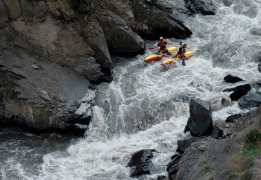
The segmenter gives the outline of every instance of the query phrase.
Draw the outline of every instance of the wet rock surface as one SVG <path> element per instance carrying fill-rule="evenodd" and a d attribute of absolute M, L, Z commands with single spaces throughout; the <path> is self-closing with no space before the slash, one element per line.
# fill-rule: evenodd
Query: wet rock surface
<path fill-rule="evenodd" d="M 185 128 L 185 132 L 190 130 L 190 134 L 193 136 L 200 136 L 207 135 L 212 133 L 213 125 L 212 118 L 212 114 L 211 107 L 209 102 L 203 101 L 199 99 L 192 99 L 190 102 L 190 117 Z"/>
<path fill-rule="evenodd" d="M 214 15 L 216 13 L 217 9 L 216 5 L 214 4 L 212 0 L 196 0 L 198 1 L 190 0 L 185 0 L 186 4 L 186 7 L 194 13 L 198 14 L 199 13 L 206 15 Z"/>
<path fill-rule="evenodd" d="M 132 155 L 132 156 L 127 166 L 130 167 L 131 167 L 131 172 L 130 177 L 138 177 L 142 175 L 148 174 L 152 173 L 150 171 L 150 169 L 152 165 L 152 160 L 153 156 L 158 152 L 154 149 L 146 149 L 139 151 Z"/>
<path fill-rule="evenodd" d="M 250 84 L 244 84 L 246 85 L 235 86 L 237 87 L 229 88 L 226 89 L 222 92 L 229 92 L 234 91 L 234 92 L 230 94 L 230 97 L 232 101 L 236 101 L 240 99 L 240 98 L 248 93 L 251 89 L 251 88 Z"/>
<path fill-rule="evenodd" d="M 240 108 L 245 109 L 249 109 L 255 107 L 259 107 L 261 104 L 261 93 L 259 92 L 252 92 L 254 93 L 249 93 L 241 98 L 240 98 L 238 103 L 240 107 Z"/>
<path fill-rule="evenodd" d="M 235 120 L 235 123 L 229 123 L 229 127 L 225 122 L 220 122 L 216 125 L 221 129 L 225 127 L 234 130 L 223 139 L 214 139 L 211 137 L 206 137 L 201 140 L 195 142 L 185 150 L 179 162 L 178 170 L 175 179 L 209 179 L 213 178 L 218 179 L 226 179 L 234 170 L 232 165 L 231 167 L 232 159 L 235 154 L 240 152 L 246 137 L 247 133 L 254 129 L 261 129 L 260 117 L 261 111 L 260 107 L 257 109 L 249 112 L 242 117 Z"/>
<path fill-rule="evenodd" d="M 1 46 L 0 63 L 1 68 L 0 69 L 0 89 L 1 93 L 0 100 L 1 107 L 0 108 L 1 124 L 15 124 L 25 126 L 39 130 L 47 131 L 57 129 L 72 131 L 83 135 L 86 127 L 82 129 L 75 124 L 81 119 L 86 122 L 85 125 L 89 123 L 90 119 L 83 117 L 79 117 L 74 113 L 79 106 L 80 101 L 85 95 L 91 83 L 81 75 L 68 68 L 65 68 L 55 63 L 49 61 L 45 55 L 35 51 L 29 51 L 21 47 L 14 47 L 14 44 L 0 40 L 5 46 Z M 32 46 L 21 39 L 19 43 L 28 48 Z M 70 121 L 71 123 L 66 123 Z"/>
<path fill-rule="evenodd" d="M 0 7 L 0 70 L 1 74 L 0 81 L 2 87 L 0 101 L 2 122 L 13 124 L 18 124 L 37 129 L 64 129 L 74 126 L 72 122 L 77 122 L 86 126 L 90 120 L 90 116 L 75 116 L 74 111 L 81 105 L 80 101 L 92 84 L 97 84 L 105 81 L 108 82 L 112 80 L 111 68 L 113 64 L 110 54 L 124 56 L 134 56 L 145 52 L 145 47 L 143 38 L 156 39 L 160 36 L 185 39 L 193 33 L 184 25 L 184 21 L 194 14 L 185 6 L 184 1 L 171 2 L 166 0 L 154 1 L 133 1 L 121 0 L 113 1 L 105 0 L 89 3 L 82 1 L 39 0 L 35 1 L 25 0 L 0 0 Z M 96 9 L 100 9 L 97 13 Z"/>
<path fill-rule="evenodd" d="M 242 79 L 236 76 L 230 75 L 230 74 L 226 76 L 225 75 L 224 79 L 226 82 L 231 83 L 235 83 L 240 81 L 244 81 Z"/>

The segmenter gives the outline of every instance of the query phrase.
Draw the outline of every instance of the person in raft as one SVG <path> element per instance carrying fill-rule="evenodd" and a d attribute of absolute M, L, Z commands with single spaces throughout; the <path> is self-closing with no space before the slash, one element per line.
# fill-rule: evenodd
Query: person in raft
<path fill-rule="evenodd" d="M 185 57 L 184 54 L 187 50 L 187 45 L 182 43 L 183 42 L 180 42 L 180 46 L 178 51 L 174 57 L 178 57 L 183 58 Z"/>
<path fill-rule="evenodd" d="M 160 48 L 156 53 L 156 54 L 160 54 L 169 53 L 166 47 L 167 43 L 167 42 L 161 35 L 159 42 L 158 40 L 157 46 L 161 47 Z"/>

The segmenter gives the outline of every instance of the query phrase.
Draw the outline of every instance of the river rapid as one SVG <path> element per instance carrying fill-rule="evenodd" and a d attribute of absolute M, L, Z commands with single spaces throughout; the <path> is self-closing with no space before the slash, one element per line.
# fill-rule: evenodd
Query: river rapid
<path fill-rule="evenodd" d="M 98 86 L 96 92 L 96 104 L 93 110 L 93 118 L 85 138 L 71 138 L 55 134 L 35 135 L 12 129 L 0 129 L 0 179 L 47 180 L 62 180 L 69 179 L 92 180 L 129 180 L 130 168 L 126 167 L 132 155 L 136 152 L 143 149 L 156 149 L 159 153 L 152 160 L 156 168 L 152 168 L 152 175 L 138 178 L 148 180 L 156 179 L 158 175 L 167 175 L 165 171 L 166 166 L 177 147 L 177 141 L 189 135 L 183 133 L 189 114 L 189 101 L 193 98 L 198 98 L 209 101 L 213 107 L 213 120 L 224 120 L 231 115 L 243 112 L 238 106 L 237 102 L 229 102 L 229 92 L 221 92 L 226 88 L 242 84 L 249 83 L 254 87 L 259 87 L 254 83 L 260 79 L 260 74 L 257 69 L 257 63 L 261 57 L 261 0 L 236 0 L 232 6 L 228 7 L 224 6 L 223 1 L 215 1 L 219 9 L 215 16 L 206 16 L 198 15 L 186 20 L 186 26 L 190 28 L 193 33 L 192 37 L 182 41 L 188 45 L 188 50 L 192 50 L 195 54 L 183 67 L 180 61 L 168 68 L 161 67 L 160 62 L 145 64 L 143 59 L 156 50 L 147 50 L 146 54 L 137 56 L 133 58 L 126 58 L 114 57 L 113 79 L 112 83 L 103 83 Z M 223 78 L 230 73 L 246 80 L 232 85 L 224 82 Z M 174 39 L 167 39 L 169 45 L 173 45 L 178 47 L 180 40 Z M 156 41 L 148 41 L 145 46 L 150 47 L 155 46 Z M 224 105 L 220 102 L 226 98 L 229 105 Z"/>

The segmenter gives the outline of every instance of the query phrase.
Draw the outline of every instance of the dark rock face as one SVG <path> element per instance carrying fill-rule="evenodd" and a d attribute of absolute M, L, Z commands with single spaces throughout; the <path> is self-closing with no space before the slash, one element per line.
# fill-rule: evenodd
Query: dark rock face
<path fill-rule="evenodd" d="M 158 175 L 157 180 L 167 180 L 167 177 L 163 176 L 159 176 Z"/>
<path fill-rule="evenodd" d="M 19 0 L 15 0 L 11 1 L 7 0 L 2 0 L 3 4 L 4 3 L 8 10 L 8 15 L 10 20 L 14 20 L 20 17 L 21 15 L 20 3 Z"/>
<path fill-rule="evenodd" d="M 190 130 L 190 134 L 193 136 L 197 136 L 210 135 L 212 132 L 213 127 L 212 114 L 210 103 L 197 99 L 192 99 L 190 102 L 190 117 L 185 128 L 185 132 Z"/>
<path fill-rule="evenodd" d="M 120 28 L 115 28 L 115 29 L 111 31 L 110 35 L 107 37 L 107 41 L 109 49 L 111 53 L 111 54 L 115 54 L 123 56 L 133 56 L 139 54 L 143 54 L 145 51 L 145 46 L 144 42 L 140 37 L 130 30 L 122 27 L 118 27 Z"/>
<path fill-rule="evenodd" d="M 230 75 L 230 74 L 225 77 L 224 78 L 225 81 L 229 83 L 235 83 L 241 81 L 242 81 L 242 79 L 236 76 Z"/>
<path fill-rule="evenodd" d="M 21 46 L 18 47 L 13 44 L 13 48 L 6 42 L 0 43 L 0 45 L 4 44 L 6 45 L 1 47 L 2 50 L 0 56 L 0 105 L 0 122 L 4 124 L 14 124 L 27 126 L 34 129 L 43 130 L 58 129 L 72 131 L 81 131 L 82 135 L 87 127 L 83 130 L 74 124 L 84 121 L 87 125 L 90 119 L 86 117 L 78 117 L 74 112 L 79 106 L 79 102 L 85 95 L 91 83 L 79 74 L 67 68 L 62 67 L 55 63 L 50 62 L 45 58 L 44 54 L 39 54 L 36 57 L 37 52 L 29 51 L 21 47 L 22 45 L 27 48 L 30 48 L 30 45 L 26 45 L 26 43 L 21 41 Z"/>
<path fill-rule="evenodd" d="M 178 145 L 177 152 L 182 153 L 184 153 L 187 148 L 193 143 L 199 140 L 199 138 L 197 137 L 193 137 L 188 139 L 182 140 L 178 140 L 177 145 Z"/>
<path fill-rule="evenodd" d="M 101 68 L 108 68 L 112 67 L 112 63 L 111 58 L 106 41 L 103 31 L 102 27 L 99 24 L 95 19 L 88 19 L 88 23 L 83 23 L 82 32 L 83 30 L 83 36 L 86 37 L 86 41 L 95 53 L 94 57 L 96 60 L 101 66 Z"/>
<path fill-rule="evenodd" d="M 214 4 L 212 0 L 196 0 L 198 1 L 190 0 L 185 0 L 186 6 L 186 7 L 194 13 L 196 14 L 200 13 L 204 15 L 215 15 L 217 8 L 215 4 Z"/>
<path fill-rule="evenodd" d="M 143 40 L 129 28 L 125 25 L 127 25 L 125 21 L 120 17 L 112 12 L 108 11 L 101 13 L 98 20 L 103 29 L 105 37 L 110 53 L 114 55 L 127 56 L 133 56 L 135 55 L 144 53 L 145 49 L 145 45 Z"/>
<path fill-rule="evenodd" d="M 168 173 L 169 177 L 169 179 L 174 179 L 176 175 L 177 171 L 178 173 L 179 167 L 179 162 L 181 158 L 181 156 L 176 154 L 172 157 L 172 158 L 171 162 L 168 164 L 166 169 Z"/>
<path fill-rule="evenodd" d="M 236 91 L 242 89 L 250 90 L 251 88 L 250 84 L 244 84 L 246 85 L 242 85 L 231 88 L 226 88 L 228 89 L 223 90 L 223 92 L 227 92 Z"/>
<path fill-rule="evenodd" d="M 131 172 L 130 177 L 136 177 L 147 174 L 150 174 L 150 166 L 152 165 L 152 161 L 151 160 L 153 157 L 155 153 L 157 153 L 158 152 L 154 149 L 146 149 L 139 151 L 132 155 L 132 157 L 127 166 L 132 168 Z"/>
<path fill-rule="evenodd" d="M 259 92 L 255 92 L 253 93 L 249 93 L 241 98 L 240 98 L 238 103 L 240 107 L 240 108 L 245 109 L 249 109 L 255 107 L 259 107 L 261 104 L 261 93 Z"/>
<path fill-rule="evenodd" d="M 143 1 L 138 1 L 136 0 L 131 3 L 133 8 L 133 12 L 135 16 L 136 20 L 135 32 L 136 32 L 142 37 L 146 39 L 149 39 L 154 40 L 159 38 L 159 36 L 164 36 L 165 38 L 172 37 L 178 38 L 180 39 L 184 39 L 192 35 L 192 33 L 183 23 L 176 19 L 175 18 L 172 14 L 167 12 L 174 8 L 174 6 L 170 6 L 167 2 L 167 4 L 163 3 L 163 4 L 158 2 L 156 6 L 154 6 L 154 3 L 147 3 Z M 167 11 L 163 11 L 160 9 L 168 9 Z"/>
<path fill-rule="evenodd" d="M 225 122 L 232 122 L 232 123 L 237 119 L 242 117 L 242 114 L 234 114 L 236 115 L 229 116 L 226 120 Z"/>
<path fill-rule="evenodd" d="M 213 126 L 212 137 L 216 139 L 221 138 L 222 138 L 224 133 L 222 132 L 224 131 L 217 126 L 215 125 Z"/>
<path fill-rule="evenodd" d="M 238 100 L 243 96 L 247 94 L 250 89 L 246 88 L 248 89 L 242 88 L 244 89 L 239 89 L 233 92 L 230 96 L 231 100 L 233 101 L 237 101 Z"/>
<path fill-rule="evenodd" d="M 4 3 L 0 1 L 0 28 L 2 28 L 8 25 L 8 20 L 9 22 L 8 17 L 8 12 L 7 11 Z"/>

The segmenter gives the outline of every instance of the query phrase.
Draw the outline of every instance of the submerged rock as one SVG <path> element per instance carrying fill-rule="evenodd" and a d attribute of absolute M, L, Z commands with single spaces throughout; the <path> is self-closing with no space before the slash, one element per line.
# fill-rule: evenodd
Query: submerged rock
<path fill-rule="evenodd" d="M 210 103 L 208 102 L 197 99 L 192 99 L 190 102 L 190 116 L 188 120 L 187 124 L 185 128 L 185 132 L 190 130 L 190 134 L 193 136 L 197 136 L 210 135 L 212 132 L 213 127 L 212 114 Z"/>
<path fill-rule="evenodd" d="M 226 82 L 231 83 L 235 83 L 241 81 L 242 81 L 242 79 L 236 76 L 230 75 L 230 74 L 226 76 L 225 75 L 224 79 Z"/>
<path fill-rule="evenodd" d="M 244 84 L 246 85 L 235 86 L 237 87 L 229 88 L 222 91 L 225 92 L 235 91 L 231 94 L 230 93 L 230 97 L 232 101 L 236 101 L 240 99 L 241 97 L 245 95 L 249 92 L 251 88 L 250 84 Z"/>
<path fill-rule="evenodd" d="M 237 119 L 241 118 L 242 116 L 242 114 L 234 114 L 236 115 L 229 116 L 226 120 L 225 122 L 232 122 L 232 123 Z"/>
<path fill-rule="evenodd" d="M 253 93 L 249 93 L 241 98 L 240 98 L 238 103 L 240 107 L 240 108 L 245 109 L 249 109 L 255 107 L 259 107 L 261 104 L 261 93 L 259 92 L 255 92 Z"/>

